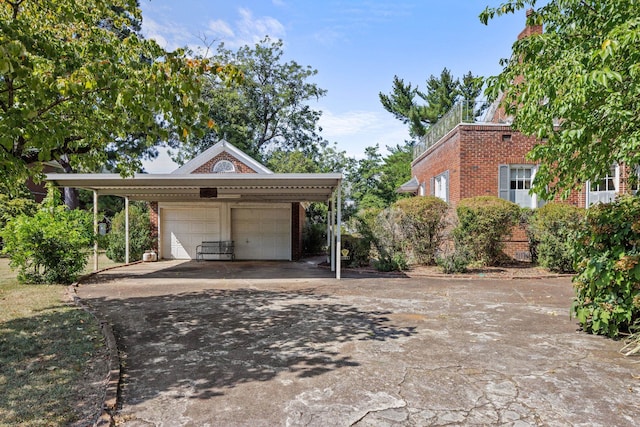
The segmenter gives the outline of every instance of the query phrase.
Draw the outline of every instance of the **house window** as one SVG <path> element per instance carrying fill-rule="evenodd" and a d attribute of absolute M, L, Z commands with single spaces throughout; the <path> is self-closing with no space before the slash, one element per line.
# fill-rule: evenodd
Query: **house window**
<path fill-rule="evenodd" d="M 227 160 L 221 160 L 214 164 L 212 168 L 212 173 L 230 173 L 235 172 L 235 167 L 233 163 Z"/>
<path fill-rule="evenodd" d="M 536 208 L 543 201 L 539 201 L 536 195 L 530 192 L 533 186 L 533 182 L 537 168 L 535 165 L 499 165 L 499 197 L 517 204 L 521 207 Z"/>
<path fill-rule="evenodd" d="M 447 170 L 431 179 L 431 195 L 439 198 L 447 202 L 449 201 L 449 171 Z"/>
<path fill-rule="evenodd" d="M 607 203 L 613 201 L 616 195 L 619 179 L 619 165 L 613 165 L 605 177 L 587 183 L 587 207 L 597 203 Z"/>

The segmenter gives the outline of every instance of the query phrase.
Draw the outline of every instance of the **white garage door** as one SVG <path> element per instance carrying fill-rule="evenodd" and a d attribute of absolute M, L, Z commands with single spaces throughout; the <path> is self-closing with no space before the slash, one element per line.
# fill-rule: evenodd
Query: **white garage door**
<path fill-rule="evenodd" d="M 232 238 L 235 243 L 235 249 L 236 259 L 257 260 L 287 260 L 291 259 L 290 208 L 232 208 Z"/>
<path fill-rule="evenodd" d="M 211 207 L 209 208 L 190 208 L 186 209 L 164 208 L 161 213 L 162 217 L 161 229 L 162 237 L 162 257 L 170 259 L 196 259 L 196 248 L 202 241 L 209 240 L 213 241 L 220 240 L 220 211 L 218 207 Z"/>

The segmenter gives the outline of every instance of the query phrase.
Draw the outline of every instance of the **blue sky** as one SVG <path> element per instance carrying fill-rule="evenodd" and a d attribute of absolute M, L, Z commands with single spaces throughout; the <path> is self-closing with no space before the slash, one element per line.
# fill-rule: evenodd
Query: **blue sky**
<path fill-rule="evenodd" d="M 406 126 L 397 120 L 380 105 L 378 92 L 390 92 L 394 74 L 422 88 L 430 75 L 438 75 L 445 66 L 458 78 L 468 71 L 478 75 L 488 76 L 500 73 L 499 59 L 510 56 L 511 46 L 524 26 L 524 11 L 495 19 L 486 26 L 480 23 L 478 16 L 486 6 L 498 6 L 503 0 L 398 0 L 392 1 L 352 0 L 297 1 L 291 0 L 242 0 L 238 1 L 200 0 L 141 0 L 144 35 L 154 39 L 167 49 L 188 46 L 196 50 L 207 42 L 224 42 L 226 47 L 235 48 L 245 44 L 254 44 L 266 36 L 284 41 L 285 60 L 293 60 L 304 66 L 309 65 L 319 71 L 312 80 L 329 93 L 324 97 L 311 103 L 312 107 L 324 113 L 320 122 L 325 138 L 358 159 L 363 156 L 365 147 L 379 144 L 384 153 L 384 147 L 402 143 L 409 138 Z M 150 172 L 168 172 L 176 168 L 164 154 L 157 160 L 144 166 Z"/>

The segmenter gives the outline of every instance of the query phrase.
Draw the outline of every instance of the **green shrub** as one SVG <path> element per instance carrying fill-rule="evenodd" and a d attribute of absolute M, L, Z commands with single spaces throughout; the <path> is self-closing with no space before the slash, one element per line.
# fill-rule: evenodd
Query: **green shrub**
<path fill-rule="evenodd" d="M 306 255 L 315 255 L 323 253 L 323 249 L 327 244 L 327 235 L 326 237 L 327 228 L 326 224 L 316 223 L 305 221 L 303 229 L 302 241 L 303 243 L 303 253 Z"/>
<path fill-rule="evenodd" d="M 78 276 L 87 264 L 88 254 L 87 250 L 93 241 L 92 224 L 92 217 L 90 213 L 78 210 L 69 210 L 60 204 L 60 195 L 57 189 L 50 187 L 48 195 L 41 208 L 32 216 L 22 214 L 8 221 L 1 233 L 4 241 L 3 253 L 10 255 L 10 265 L 14 268 L 18 268 L 18 280 L 22 283 L 53 283 L 69 284 L 76 280 Z"/>
<path fill-rule="evenodd" d="M 403 241 L 399 224 L 400 210 L 393 208 L 389 208 L 382 210 L 374 208 L 370 208 L 362 211 L 356 217 L 357 221 L 356 224 L 359 234 L 375 248 L 375 254 L 377 258 L 374 262 L 374 266 L 383 271 L 398 270 L 402 268 L 406 268 L 407 262 L 403 252 Z"/>
<path fill-rule="evenodd" d="M 577 229 L 581 226 L 586 210 L 573 206 L 560 203 L 549 203 L 535 211 L 529 221 L 528 231 L 531 235 L 530 241 L 535 242 L 535 251 L 538 263 L 542 266 L 552 271 L 564 273 L 574 272 L 573 246 Z"/>
<path fill-rule="evenodd" d="M 586 225 L 578 231 L 574 246 L 577 274 L 574 278 L 576 297 L 572 310 L 585 331 L 615 337 L 622 331 L 626 332 L 640 317 L 640 197 L 623 196 L 608 204 L 599 204 L 588 209 L 586 216 Z"/>
<path fill-rule="evenodd" d="M 456 247 L 469 253 L 472 261 L 477 261 L 484 265 L 496 265 L 502 256 L 503 241 L 510 233 L 512 228 L 518 220 L 520 209 L 516 204 L 493 196 L 480 196 L 461 200 L 457 207 L 458 225 L 453 231 Z"/>
<path fill-rule="evenodd" d="M 151 249 L 150 226 L 150 222 L 149 215 L 146 209 L 135 204 L 129 205 L 129 225 L 130 261 L 134 261 L 141 260 L 145 251 Z M 108 247 L 106 251 L 107 257 L 116 262 L 125 262 L 125 211 L 123 210 L 114 216 L 112 223 L 111 231 L 108 234 Z"/>
<path fill-rule="evenodd" d="M 457 248 L 451 253 L 437 258 L 436 261 L 437 265 L 442 268 L 442 269 L 445 274 L 449 274 L 462 273 L 466 272 L 470 263 L 470 259 L 469 254 L 467 250 L 463 248 Z"/>
<path fill-rule="evenodd" d="M 448 209 L 448 204 L 441 199 L 431 196 L 424 197 L 416 197 L 401 199 L 394 204 L 394 207 L 400 211 L 399 223 L 404 240 L 407 242 L 414 259 L 417 263 L 431 265 L 435 264 L 436 258 L 436 253 L 442 241 L 445 227 L 445 220 Z"/>
<path fill-rule="evenodd" d="M 341 235 L 341 243 L 342 249 L 348 250 L 349 259 L 345 264 L 349 266 L 354 267 L 368 266 L 371 259 L 371 241 L 361 236 L 347 235 Z"/>
<path fill-rule="evenodd" d="M 397 252 L 389 257 L 381 258 L 374 261 L 374 266 L 377 270 L 385 272 L 394 271 L 398 271 L 407 270 L 408 264 L 405 255 L 401 252 Z"/>

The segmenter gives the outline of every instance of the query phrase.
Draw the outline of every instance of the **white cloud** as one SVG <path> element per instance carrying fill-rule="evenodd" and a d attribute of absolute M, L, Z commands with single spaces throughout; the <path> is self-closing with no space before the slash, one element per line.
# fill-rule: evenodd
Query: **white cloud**
<path fill-rule="evenodd" d="M 208 26 L 208 30 L 214 35 L 230 38 L 234 37 L 234 33 L 230 26 L 225 21 L 221 20 L 216 20 L 214 21 L 210 21 Z"/>
<path fill-rule="evenodd" d="M 284 25 L 274 18 L 269 16 L 258 17 L 254 17 L 252 12 L 246 8 L 238 8 L 239 17 L 233 25 L 221 20 L 213 21 L 209 26 L 207 34 L 218 38 L 222 41 L 229 47 L 234 48 L 246 45 L 254 45 L 267 36 L 275 39 L 284 38 L 286 31 Z"/>
<path fill-rule="evenodd" d="M 405 140 L 409 140 L 407 126 L 396 120 L 389 113 L 370 111 L 349 111 L 337 114 L 331 111 L 324 109 L 318 124 L 322 127 L 322 136 L 331 142 L 337 142 L 340 149 L 345 150 L 348 154 L 357 158 L 363 157 L 365 148 L 378 144 L 382 152 L 386 154 L 386 146 L 402 145 Z"/>
<path fill-rule="evenodd" d="M 173 22 L 165 22 L 161 23 L 149 18 L 144 18 L 142 24 L 142 32 L 146 38 L 155 40 L 160 46 L 166 50 L 171 51 L 185 46 L 192 38 L 191 32 L 182 26 Z"/>

